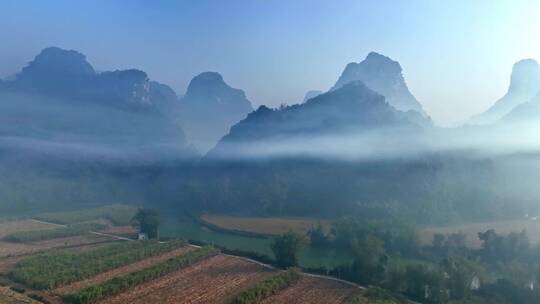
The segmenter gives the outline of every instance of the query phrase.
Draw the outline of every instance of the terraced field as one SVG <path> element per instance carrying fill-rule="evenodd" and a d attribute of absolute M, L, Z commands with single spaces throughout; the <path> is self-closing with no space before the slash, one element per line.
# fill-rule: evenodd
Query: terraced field
<path fill-rule="evenodd" d="M 218 255 L 181 270 L 169 274 L 145 284 L 135 287 L 128 291 L 100 302 L 106 304 L 120 304 L 131 303 L 136 304 L 159 303 L 180 303 L 201 304 L 224 303 L 226 299 L 240 290 L 268 277 L 275 273 L 260 265 L 237 258 Z"/>
<path fill-rule="evenodd" d="M 338 282 L 324 279 L 304 276 L 295 284 L 287 289 L 267 298 L 260 303 L 263 304 L 292 304 L 296 303 L 309 304 L 344 304 L 359 290 L 355 287 Z"/>
<path fill-rule="evenodd" d="M 92 285 L 102 283 L 112 278 L 124 275 L 156 264 L 162 262 L 175 256 L 181 255 L 193 250 L 193 247 L 185 246 L 175 250 L 130 264 L 105 272 L 99 274 L 84 280 L 75 282 L 71 284 L 60 287 L 52 291 L 54 294 L 63 295 L 75 292 Z"/>

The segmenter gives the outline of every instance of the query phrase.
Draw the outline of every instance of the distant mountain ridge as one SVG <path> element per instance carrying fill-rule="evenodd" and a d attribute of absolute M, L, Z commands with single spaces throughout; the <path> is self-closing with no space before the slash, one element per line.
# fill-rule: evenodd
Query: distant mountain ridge
<path fill-rule="evenodd" d="M 286 143 L 288 140 L 295 139 L 301 142 L 304 137 L 310 139 L 327 136 L 342 136 L 362 134 L 374 130 L 400 130 L 404 136 L 410 132 L 416 132 L 422 129 L 419 125 L 409 120 L 407 113 L 399 111 L 388 104 L 383 96 L 370 89 L 360 81 L 352 81 L 339 88 L 312 98 L 302 104 L 272 110 L 264 106 L 260 107 L 246 118 L 231 128 L 230 133 L 223 138 L 214 149 L 209 152 L 210 157 L 222 157 L 244 155 L 248 153 L 242 149 L 264 148 L 264 141 L 269 140 Z M 311 148 L 305 147 L 306 151 Z"/>
<path fill-rule="evenodd" d="M 367 87 L 384 96 L 389 104 L 399 110 L 406 112 L 410 110 L 416 111 L 427 117 L 421 105 L 412 94 L 409 90 L 407 85 L 403 77 L 401 65 L 397 62 L 385 56 L 375 52 L 370 52 L 362 62 L 358 63 L 353 62 L 348 64 L 331 90 L 335 90 L 352 81 L 358 80 L 363 82 Z"/>
<path fill-rule="evenodd" d="M 104 152 L 122 147 L 131 151 L 153 151 L 160 155 L 165 153 L 173 157 L 175 152 L 179 158 L 195 156 L 193 149 L 189 147 L 181 127 L 172 119 L 166 115 L 169 109 L 179 106 L 176 95 L 172 89 L 165 85 L 150 81 L 146 73 L 137 69 L 96 72 L 84 55 L 76 51 L 50 47 L 40 52 L 13 80 L 3 81 L 0 87 L 0 135 L 8 138 L 16 136 L 14 143 L 21 143 L 21 139 L 54 141 L 48 147 L 73 147 L 74 143 L 81 147 L 86 146 L 94 152 Z"/>
<path fill-rule="evenodd" d="M 180 113 L 183 128 L 185 129 L 189 141 L 195 145 L 200 151 L 205 152 L 211 148 L 228 132 L 230 127 L 241 120 L 245 118 L 247 114 L 253 111 L 251 103 L 247 98 L 244 91 L 230 87 L 219 73 L 215 72 L 204 72 L 194 77 L 191 81 L 184 96 L 180 99 L 181 109 Z"/>
<path fill-rule="evenodd" d="M 126 109 L 153 110 L 154 103 L 173 103 L 177 101 L 169 96 L 163 100 L 155 100 L 157 88 L 167 87 L 168 90 L 173 90 L 164 85 L 151 82 L 145 72 L 136 69 L 109 71 L 98 73 L 87 61 L 85 55 L 73 50 L 66 50 L 55 47 L 50 47 L 43 50 L 25 67 L 18 73 L 13 81 L 6 81 L 5 86 L 13 90 L 44 95 L 51 97 L 57 97 L 76 100 L 82 100 Z"/>
<path fill-rule="evenodd" d="M 514 64 L 512 71 L 510 83 L 507 93 L 493 104 L 488 110 L 483 113 L 472 118 L 468 123 L 475 124 L 489 124 L 495 122 L 511 112 L 517 107 L 531 100 L 540 93 L 540 67 L 536 61 L 532 59 L 523 59 Z"/>

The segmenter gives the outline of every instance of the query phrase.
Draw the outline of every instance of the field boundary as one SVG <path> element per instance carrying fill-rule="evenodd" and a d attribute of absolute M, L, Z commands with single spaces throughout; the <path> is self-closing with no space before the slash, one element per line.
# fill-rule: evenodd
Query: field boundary
<path fill-rule="evenodd" d="M 275 237 L 275 235 L 255 232 L 246 231 L 242 230 L 225 228 L 207 221 L 200 216 L 194 215 L 189 215 L 194 221 L 202 226 L 207 228 L 215 232 L 228 234 L 240 236 L 256 238 L 263 239 L 269 239 Z"/>

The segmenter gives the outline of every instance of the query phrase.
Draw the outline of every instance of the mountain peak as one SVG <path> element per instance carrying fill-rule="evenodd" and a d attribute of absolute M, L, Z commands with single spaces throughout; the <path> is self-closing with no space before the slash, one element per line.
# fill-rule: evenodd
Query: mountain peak
<path fill-rule="evenodd" d="M 335 90 L 352 81 L 358 80 L 362 82 L 370 89 L 384 96 L 389 103 L 398 110 L 405 111 L 414 110 L 426 116 L 420 104 L 410 92 L 402 75 L 402 69 L 399 63 L 393 60 L 388 57 L 375 52 L 370 52 L 362 62 L 358 63 L 349 63 L 334 86 L 331 90 Z"/>
<path fill-rule="evenodd" d="M 388 72 L 401 73 L 402 69 L 399 62 L 395 61 L 388 57 L 383 55 L 376 52 L 370 52 L 363 62 L 359 64 L 371 67 L 384 68 Z"/>
<path fill-rule="evenodd" d="M 540 91 L 540 67 L 538 63 L 533 59 L 523 59 L 514 64 L 512 71 L 511 80 L 509 91 L 516 91 L 519 93 L 523 92 L 525 93 L 533 90 L 537 92 Z"/>
<path fill-rule="evenodd" d="M 80 76 L 88 76 L 96 74 L 93 68 L 88 62 L 85 55 L 74 50 L 67 50 L 56 47 L 49 47 L 42 50 L 27 66 L 23 68 L 20 74 L 18 74 L 17 78 L 24 78 L 27 76 L 48 75 L 61 73 L 64 74 Z"/>
<path fill-rule="evenodd" d="M 507 93 L 493 104 L 489 109 L 481 114 L 474 117 L 470 120 L 470 123 L 475 124 L 487 124 L 492 123 L 502 118 L 517 107 L 530 101 L 540 92 L 540 65 L 533 59 L 524 59 L 515 63 L 513 67 L 509 87 Z"/>
<path fill-rule="evenodd" d="M 224 82 L 222 75 L 217 72 L 213 72 L 209 71 L 207 72 L 203 72 L 196 76 L 192 79 L 192 82 L 204 81 L 205 82 Z"/>
<path fill-rule="evenodd" d="M 212 147 L 224 134 L 226 134 L 231 126 L 244 118 L 249 113 L 253 110 L 251 103 L 246 97 L 244 91 L 230 87 L 219 73 L 215 72 L 203 72 L 192 79 L 181 102 L 183 109 L 183 126 L 190 141 L 201 151 L 206 151 Z"/>

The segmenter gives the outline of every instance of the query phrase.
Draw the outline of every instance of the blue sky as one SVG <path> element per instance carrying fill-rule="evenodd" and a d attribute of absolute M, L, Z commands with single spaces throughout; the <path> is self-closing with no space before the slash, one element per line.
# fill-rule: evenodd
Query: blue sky
<path fill-rule="evenodd" d="M 348 62 L 361 60 L 372 50 L 382 53 L 400 62 L 410 89 L 432 117 L 439 123 L 452 124 L 484 110 L 506 91 L 512 64 L 522 58 L 540 59 L 540 0 L 493 0 L 341 1 L 230 0 L 216 1 L 117 1 L 113 0 L 41 1 L 3 0 L 0 5 L 0 77 L 11 76 L 44 47 L 53 45 L 84 52 L 97 70 L 138 68 L 147 72 L 151 78 L 170 85 L 181 95 L 192 77 L 202 71 L 212 70 L 222 73 L 228 83 L 245 91 L 254 104 L 277 105 L 301 100 L 305 92 L 312 89 L 326 90 L 332 85 Z"/>

